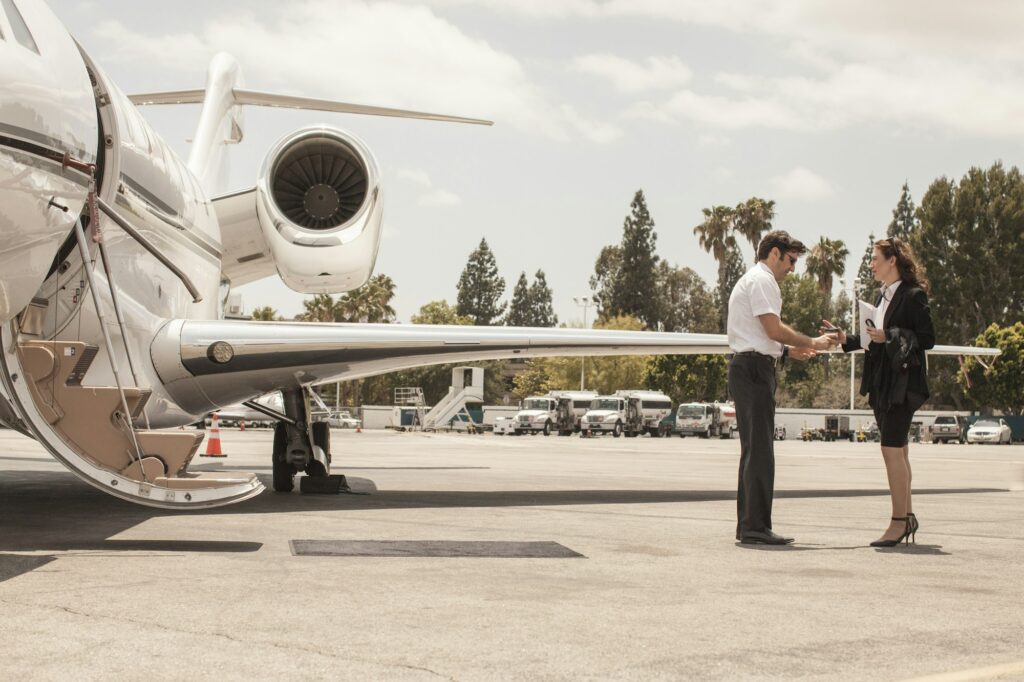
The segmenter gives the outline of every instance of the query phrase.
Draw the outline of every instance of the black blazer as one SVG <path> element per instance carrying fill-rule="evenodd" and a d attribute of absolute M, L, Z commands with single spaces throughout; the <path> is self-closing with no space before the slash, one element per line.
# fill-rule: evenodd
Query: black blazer
<path fill-rule="evenodd" d="M 917 349 L 912 353 L 916 362 L 911 362 L 906 371 L 906 384 L 907 400 L 915 411 L 930 395 L 926 377 L 925 352 L 935 346 L 935 335 L 927 295 L 922 289 L 905 282 L 897 288 L 887 309 L 882 327 L 887 331 L 888 343 L 871 342 L 865 353 L 865 365 L 860 388 L 860 395 L 868 395 L 870 404 L 874 407 L 889 405 L 890 388 L 895 384 L 897 370 L 893 368 L 886 350 L 887 343 L 892 344 L 896 330 L 907 330 L 913 332 L 917 340 Z M 843 346 L 844 353 L 861 349 L 860 334 L 850 334 Z M 876 301 L 876 307 L 881 301 L 881 294 Z"/>

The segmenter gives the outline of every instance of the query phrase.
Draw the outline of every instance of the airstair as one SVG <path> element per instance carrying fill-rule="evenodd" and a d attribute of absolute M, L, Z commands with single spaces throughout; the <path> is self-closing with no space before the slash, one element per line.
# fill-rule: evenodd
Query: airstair
<path fill-rule="evenodd" d="M 436 430 L 447 427 L 452 420 L 457 418 L 468 426 L 477 427 L 466 406 L 470 402 L 483 402 L 484 394 L 484 368 L 470 367 L 455 367 L 452 371 L 452 382 L 447 395 L 434 406 L 425 416 L 421 422 L 424 430 Z"/>

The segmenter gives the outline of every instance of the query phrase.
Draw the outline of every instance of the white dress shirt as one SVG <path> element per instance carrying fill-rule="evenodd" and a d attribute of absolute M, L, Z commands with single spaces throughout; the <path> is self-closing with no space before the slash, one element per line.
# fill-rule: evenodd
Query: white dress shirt
<path fill-rule="evenodd" d="M 882 300 L 879 305 L 876 320 L 876 326 L 880 329 L 884 328 L 885 315 L 891 301 L 896 291 L 903 281 L 899 279 L 885 288 L 882 293 Z"/>
<path fill-rule="evenodd" d="M 753 351 L 775 357 L 781 356 L 784 346 L 768 336 L 758 316 L 765 314 L 773 314 L 781 319 L 782 300 L 780 287 L 769 267 L 763 263 L 759 262 L 747 271 L 739 280 L 730 295 L 727 327 L 729 347 L 735 352 Z"/>

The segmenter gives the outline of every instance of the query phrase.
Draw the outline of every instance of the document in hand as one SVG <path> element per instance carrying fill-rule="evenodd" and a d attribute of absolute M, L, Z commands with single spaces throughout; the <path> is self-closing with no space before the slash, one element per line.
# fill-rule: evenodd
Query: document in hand
<path fill-rule="evenodd" d="M 862 348 L 866 350 L 871 340 L 868 331 L 867 320 L 870 319 L 874 325 L 878 325 L 878 309 L 874 306 L 860 299 L 859 304 L 859 314 L 860 322 L 859 329 L 860 343 Z"/>

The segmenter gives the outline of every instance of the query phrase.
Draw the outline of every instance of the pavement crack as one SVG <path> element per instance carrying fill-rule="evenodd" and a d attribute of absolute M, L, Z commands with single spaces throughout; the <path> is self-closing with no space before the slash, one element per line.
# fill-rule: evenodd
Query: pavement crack
<path fill-rule="evenodd" d="M 403 664 L 394 664 L 394 667 L 405 669 L 427 672 L 438 677 L 449 680 L 452 682 L 457 682 L 457 678 L 446 675 L 425 667 Z"/>

